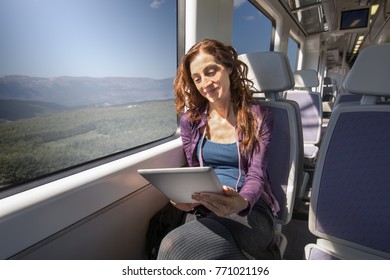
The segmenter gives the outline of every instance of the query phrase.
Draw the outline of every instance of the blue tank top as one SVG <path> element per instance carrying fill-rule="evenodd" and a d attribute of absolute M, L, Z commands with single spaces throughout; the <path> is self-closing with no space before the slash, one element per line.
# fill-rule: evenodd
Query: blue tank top
<path fill-rule="evenodd" d="M 213 142 L 204 137 L 202 149 L 202 153 L 204 165 L 211 166 L 214 170 L 220 181 L 222 185 L 225 185 L 234 188 L 236 187 L 237 181 L 239 176 L 238 159 L 238 151 L 236 143 L 226 144 Z M 237 186 L 237 190 L 238 192 L 243 184 L 245 180 L 244 172 L 241 172 L 241 176 L 240 181 Z M 202 139 L 200 136 L 197 147 L 197 153 L 199 157 L 199 150 Z"/>

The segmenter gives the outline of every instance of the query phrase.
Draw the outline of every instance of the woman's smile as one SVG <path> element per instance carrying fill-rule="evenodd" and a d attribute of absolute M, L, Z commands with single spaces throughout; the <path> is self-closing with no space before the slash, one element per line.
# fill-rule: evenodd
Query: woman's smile
<path fill-rule="evenodd" d="M 202 94 L 208 101 L 212 103 L 219 102 L 225 102 L 230 100 L 230 80 L 229 73 L 228 69 L 224 66 L 216 62 L 213 56 L 206 53 L 200 52 L 193 60 L 190 65 L 191 76 L 200 94 Z"/>
<path fill-rule="evenodd" d="M 220 87 L 214 87 L 212 88 L 208 88 L 204 90 L 204 93 L 211 96 L 216 95 L 218 95 L 218 92 Z"/>

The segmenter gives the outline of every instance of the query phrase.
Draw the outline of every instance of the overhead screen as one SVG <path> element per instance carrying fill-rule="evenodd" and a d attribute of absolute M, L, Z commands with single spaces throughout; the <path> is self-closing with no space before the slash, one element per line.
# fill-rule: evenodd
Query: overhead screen
<path fill-rule="evenodd" d="M 358 32 L 367 30 L 369 26 L 370 10 L 370 6 L 365 6 L 367 7 L 360 7 L 357 9 L 353 9 L 345 10 L 341 11 L 340 18 L 340 29 L 341 31 L 352 32 Z"/>

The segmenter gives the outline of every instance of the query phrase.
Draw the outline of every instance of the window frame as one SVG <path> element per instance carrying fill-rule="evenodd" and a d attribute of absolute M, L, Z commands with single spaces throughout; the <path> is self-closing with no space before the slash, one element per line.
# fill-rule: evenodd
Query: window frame
<path fill-rule="evenodd" d="M 180 137 L 179 126 L 179 119 L 176 115 L 176 130 L 171 135 L 146 143 L 104 156 L 58 170 L 23 181 L 7 185 L 1 188 L 0 189 L 0 199 L 2 199 L 44 185 L 78 174 L 121 159 L 140 153 L 175 140 Z M 185 44 L 185 1 L 176 0 L 176 49 L 177 53 L 176 58 L 176 69 L 181 58 L 184 54 Z"/>
<path fill-rule="evenodd" d="M 295 68 L 291 67 L 291 68 L 293 72 L 297 70 L 298 70 L 299 66 L 298 64 L 299 60 L 299 56 L 301 47 L 299 41 L 294 38 L 295 37 L 291 35 L 290 34 L 288 38 L 287 55 L 289 59 L 291 65 L 290 55 L 289 54 L 289 50 L 290 42 L 294 42 L 296 45 L 295 62 Z"/>

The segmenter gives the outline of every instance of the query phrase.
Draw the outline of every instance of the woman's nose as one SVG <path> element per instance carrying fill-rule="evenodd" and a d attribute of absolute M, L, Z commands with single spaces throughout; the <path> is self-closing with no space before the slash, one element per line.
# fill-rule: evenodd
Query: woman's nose
<path fill-rule="evenodd" d="M 207 77 L 204 77 L 203 82 L 203 87 L 207 87 L 211 85 L 212 83 L 211 79 Z"/>

